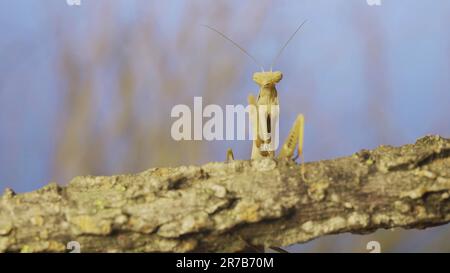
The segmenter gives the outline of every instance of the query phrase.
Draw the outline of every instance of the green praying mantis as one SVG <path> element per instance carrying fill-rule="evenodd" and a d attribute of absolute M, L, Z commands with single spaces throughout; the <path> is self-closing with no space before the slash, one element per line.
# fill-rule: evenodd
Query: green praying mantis
<path fill-rule="evenodd" d="M 253 79 L 259 87 L 259 93 L 256 99 L 251 93 L 248 97 L 248 102 L 251 107 L 249 113 L 251 123 L 254 136 L 251 155 L 251 159 L 257 159 L 269 157 L 274 159 L 275 155 L 275 151 L 269 147 L 273 142 L 272 132 L 275 132 L 276 123 L 272 122 L 276 119 L 279 112 L 273 109 L 279 109 L 279 102 L 276 84 L 281 81 L 283 74 L 279 71 L 272 71 L 272 68 L 278 58 L 289 43 L 306 22 L 306 20 L 300 24 L 296 30 L 290 37 L 280 50 L 272 62 L 270 71 L 265 71 L 262 65 L 251 55 L 243 48 L 223 33 L 212 27 L 206 25 L 202 25 L 217 33 L 230 42 L 248 56 L 261 68 L 261 72 L 257 72 L 253 74 Z M 296 119 L 285 141 L 282 146 L 278 156 L 279 159 L 291 159 L 296 160 L 299 156 L 303 160 L 304 115 L 299 114 Z M 234 156 L 233 152 L 230 148 L 227 152 L 227 161 L 234 160 Z M 293 156 L 297 146 L 297 156 Z M 302 175 L 304 179 L 303 163 L 302 166 Z"/>

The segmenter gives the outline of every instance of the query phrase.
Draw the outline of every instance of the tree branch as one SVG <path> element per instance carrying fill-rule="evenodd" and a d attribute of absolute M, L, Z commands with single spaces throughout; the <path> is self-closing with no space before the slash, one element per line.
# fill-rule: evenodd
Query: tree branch
<path fill-rule="evenodd" d="M 399 147 L 382 146 L 372 151 L 363 150 L 348 157 L 305 164 L 306 182 L 301 177 L 300 166 L 292 162 L 267 159 L 256 161 L 235 161 L 228 163 L 210 163 L 200 167 L 188 166 L 173 168 L 154 168 L 138 174 L 98 177 L 89 176 L 77 177 L 64 187 L 52 184 L 33 192 L 16 195 L 8 188 L 0 200 L 0 251 L 66 251 L 66 244 L 70 241 L 80 242 L 82 252 L 113 251 L 167 251 L 180 252 L 191 251 L 232 252 L 245 250 L 249 245 L 284 246 L 291 244 L 305 242 L 320 236 L 345 232 L 368 233 L 380 228 L 423 228 L 444 224 L 450 221 L 450 140 L 435 136 L 427 136 L 410 145 Z"/>

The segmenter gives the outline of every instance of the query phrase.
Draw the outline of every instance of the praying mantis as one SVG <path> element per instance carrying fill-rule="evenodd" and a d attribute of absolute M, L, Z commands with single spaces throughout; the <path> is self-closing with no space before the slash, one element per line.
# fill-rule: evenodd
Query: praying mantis
<path fill-rule="evenodd" d="M 230 42 L 253 60 L 261 68 L 261 72 L 255 72 L 253 75 L 253 80 L 259 87 L 259 93 L 256 99 L 251 93 L 248 97 L 248 101 L 250 108 L 249 114 L 254 136 L 251 155 L 251 159 L 271 158 L 275 158 L 275 151 L 270 147 L 273 142 L 273 134 L 276 124 L 272 121 L 277 120 L 279 112 L 279 103 L 276 85 L 282 79 L 283 75 L 281 71 L 272 71 L 272 68 L 278 58 L 289 43 L 306 22 L 304 20 L 279 51 L 272 63 L 270 71 L 265 71 L 262 65 L 251 55 L 243 48 L 224 34 L 216 29 L 207 25 L 202 25 L 217 33 Z M 295 161 L 299 156 L 303 160 L 304 114 L 299 114 L 294 122 L 277 158 L 280 159 L 292 159 Z M 227 152 L 227 161 L 235 160 L 233 152 L 230 148 Z M 301 170 L 303 179 L 305 179 L 304 174 L 304 164 L 301 164 Z M 293 158 L 296 148 L 297 146 L 297 155 Z"/>

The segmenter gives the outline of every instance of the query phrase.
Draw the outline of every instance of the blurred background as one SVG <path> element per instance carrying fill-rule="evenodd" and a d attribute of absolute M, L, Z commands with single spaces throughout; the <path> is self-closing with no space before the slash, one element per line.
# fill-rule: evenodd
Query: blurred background
<path fill-rule="evenodd" d="M 139 172 L 151 167 L 174 166 L 224 160 L 227 148 L 233 148 L 236 158 L 246 159 L 250 157 L 251 141 L 173 141 L 169 133 L 174 119 L 170 117 L 172 106 L 179 104 L 193 105 L 193 96 L 203 96 L 203 104 L 245 104 L 248 93 L 257 93 L 257 87 L 252 80 L 252 74 L 259 69 L 251 60 L 218 35 L 199 25 L 207 24 L 221 30 L 249 51 L 268 67 L 279 49 L 303 20 L 309 21 L 288 46 L 273 69 L 284 71 L 284 78 L 278 86 L 281 107 L 280 132 L 283 140 L 297 114 L 304 113 L 307 123 L 305 130 L 305 160 L 312 161 L 349 155 L 361 149 L 370 149 L 382 144 L 399 145 L 410 143 L 427 134 L 438 134 L 450 138 L 450 36 L 448 32 L 450 21 L 450 0 L 381 0 L 381 6 L 369 6 L 365 0 L 303 0 L 281 1 L 255 0 L 246 1 L 144 0 L 81 0 L 81 6 L 69 6 L 65 0 L 0 0 L 0 191 L 9 186 L 17 192 L 33 191 L 52 181 L 64 184 L 77 175 L 107 175 Z M 382 251 L 450 251 L 450 225 L 420 231 L 387 230 L 364 236 L 345 234 L 318 239 L 303 245 L 289 246 L 289 251 L 367 252 L 366 243 L 373 240 L 380 241 Z"/>

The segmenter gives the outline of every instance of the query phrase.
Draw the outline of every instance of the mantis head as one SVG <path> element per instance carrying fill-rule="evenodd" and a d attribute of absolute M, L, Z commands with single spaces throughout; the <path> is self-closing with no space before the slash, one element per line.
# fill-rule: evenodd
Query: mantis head
<path fill-rule="evenodd" d="M 253 80 L 261 87 L 268 87 L 273 86 L 279 82 L 282 78 L 283 76 L 281 72 L 279 71 L 273 71 L 275 72 L 269 71 L 271 72 L 257 72 L 253 74 Z"/>

